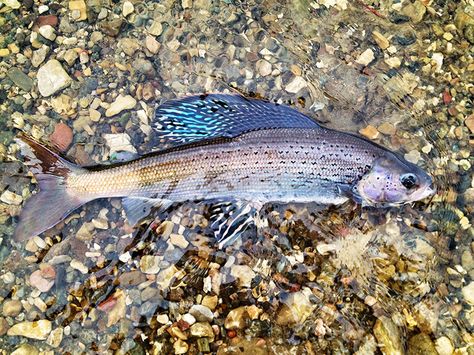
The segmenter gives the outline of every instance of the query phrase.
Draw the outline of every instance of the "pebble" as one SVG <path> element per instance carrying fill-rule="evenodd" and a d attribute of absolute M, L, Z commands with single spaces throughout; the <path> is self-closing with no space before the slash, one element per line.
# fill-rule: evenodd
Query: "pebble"
<path fill-rule="evenodd" d="M 462 291 L 462 294 L 465 301 L 466 302 L 471 305 L 474 305 L 474 281 L 471 281 L 468 285 L 463 287 L 461 291 Z"/>
<path fill-rule="evenodd" d="M 245 306 L 243 306 L 234 309 L 230 311 L 225 319 L 224 324 L 225 329 L 232 330 L 245 328 L 247 324 L 247 320 L 249 319 L 249 315 L 248 314 Z"/>
<path fill-rule="evenodd" d="M 178 247 L 182 249 L 185 249 L 189 244 L 189 243 L 183 235 L 179 234 L 174 234 L 174 233 L 170 235 L 170 241 L 173 245 Z"/>
<path fill-rule="evenodd" d="M 122 14 L 125 18 L 126 17 L 134 12 L 134 6 L 130 1 L 126 1 L 123 3 L 122 10 Z"/>
<path fill-rule="evenodd" d="M 140 262 L 140 269 L 143 273 L 148 274 L 157 274 L 160 270 L 160 258 L 159 256 L 149 255 L 145 255 L 141 257 Z"/>
<path fill-rule="evenodd" d="M 38 31 L 41 35 L 43 37 L 47 39 L 48 40 L 53 41 L 55 40 L 57 36 L 56 37 L 55 29 L 50 25 L 45 25 L 40 27 L 39 27 Z"/>
<path fill-rule="evenodd" d="M 72 82 L 72 80 L 67 73 L 63 68 L 58 60 L 53 59 L 49 61 L 45 64 L 39 69 L 37 74 L 38 86 L 39 91 L 42 96 L 46 97 L 50 96 L 63 89 L 69 86 Z"/>
<path fill-rule="evenodd" d="M 390 57 L 388 58 L 387 58 L 383 61 L 391 68 L 399 68 L 401 64 L 401 62 L 400 58 L 396 57 Z"/>
<path fill-rule="evenodd" d="M 210 322 L 214 319 L 214 315 L 210 309 L 205 306 L 201 305 L 194 305 L 190 308 L 189 313 L 194 317 L 195 317 L 198 322 Z"/>
<path fill-rule="evenodd" d="M 69 66 L 72 66 L 77 59 L 78 59 L 79 55 L 77 51 L 73 49 L 69 49 L 65 52 L 64 56 L 64 59 Z"/>
<path fill-rule="evenodd" d="M 196 318 L 192 315 L 189 313 L 187 313 L 183 315 L 181 319 L 185 322 L 190 325 L 194 324 L 196 322 Z"/>
<path fill-rule="evenodd" d="M 35 270 L 30 276 L 29 280 L 31 285 L 36 288 L 40 291 L 43 292 L 47 292 L 51 289 L 54 284 L 55 280 L 55 275 L 44 273 L 43 270 Z"/>
<path fill-rule="evenodd" d="M 13 82 L 16 85 L 26 92 L 30 92 L 33 86 L 33 80 L 19 69 L 15 67 L 13 67 L 8 70 L 7 74 L 8 76 Z"/>
<path fill-rule="evenodd" d="M 286 85 L 285 89 L 287 92 L 296 94 L 297 93 L 304 88 L 308 87 L 307 86 L 307 83 L 305 79 L 304 78 L 300 76 L 296 76 L 288 85 Z"/>
<path fill-rule="evenodd" d="M 38 67 L 43 63 L 47 56 L 50 50 L 50 48 L 48 46 L 44 45 L 40 47 L 40 48 L 33 52 L 33 55 L 31 61 L 33 67 Z"/>
<path fill-rule="evenodd" d="M 403 7 L 401 13 L 411 19 L 413 23 L 417 23 L 421 22 L 426 11 L 426 7 L 423 3 L 423 2 L 419 0 L 416 0 L 412 2 L 408 2 L 406 6 Z"/>
<path fill-rule="evenodd" d="M 151 52 L 149 53 L 155 54 L 158 52 L 161 46 L 161 45 L 153 36 L 149 35 L 147 35 L 145 39 L 145 44 L 146 48 Z"/>
<path fill-rule="evenodd" d="M 106 111 L 105 115 L 107 116 L 105 117 L 111 117 L 116 115 L 125 110 L 133 109 L 135 106 L 137 102 L 133 97 L 129 95 L 123 96 L 124 95 L 119 95 Z"/>
<path fill-rule="evenodd" d="M 123 290 L 117 290 L 109 299 L 104 302 L 107 302 L 110 298 L 110 305 L 105 306 L 101 303 L 102 309 L 106 311 L 108 316 L 107 321 L 107 326 L 109 327 L 116 324 L 120 320 L 124 318 L 126 314 L 126 298 Z"/>
<path fill-rule="evenodd" d="M 380 316 L 382 317 L 378 318 L 373 329 L 374 334 L 379 344 L 381 350 L 383 354 L 394 354 L 392 355 L 400 354 L 404 354 L 404 349 L 402 344 L 400 332 L 399 328 L 395 325 L 391 319 L 385 316 Z"/>
<path fill-rule="evenodd" d="M 42 14 L 47 12 L 48 10 L 49 12 L 49 6 L 45 5 L 40 5 L 38 8 L 39 15 L 40 14 Z"/>
<path fill-rule="evenodd" d="M 468 129 L 472 132 L 470 133 L 474 133 L 474 114 L 470 114 L 464 121 L 464 123 Z"/>
<path fill-rule="evenodd" d="M 80 261 L 76 259 L 72 259 L 70 263 L 71 268 L 77 270 L 83 274 L 87 274 L 89 270 L 87 266 L 86 266 Z"/>
<path fill-rule="evenodd" d="M 2 3 L 6 6 L 10 7 L 12 9 L 19 9 L 21 5 L 21 3 L 17 0 L 2 0 Z"/>
<path fill-rule="evenodd" d="M 373 31 L 372 34 L 372 36 L 374 40 L 381 49 L 387 49 L 390 45 L 390 44 L 387 38 L 379 32 L 377 31 Z"/>
<path fill-rule="evenodd" d="M 271 64 L 267 61 L 263 59 L 256 61 L 256 66 L 257 70 L 262 77 L 264 77 L 270 75 L 272 72 L 272 68 Z"/>
<path fill-rule="evenodd" d="M 49 137 L 52 144 L 59 148 L 63 152 L 67 151 L 73 140 L 73 133 L 71 128 L 67 125 L 63 123 L 59 123 L 55 125 L 54 131 Z"/>
<path fill-rule="evenodd" d="M 167 324 L 169 322 L 169 318 L 167 314 L 158 314 L 156 318 L 158 323 L 163 324 Z"/>
<path fill-rule="evenodd" d="M 51 347 L 56 348 L 61 344 L 63 337 L 63 335 L 64 331 L 62 327 L 58 327 L 51 332 L 46 342 L 51 346 Z"/>
<path fill-rule="evenodd" d="M 90 117 L 92 121 L 97 122 L 100 120 L 101 114 L 99 111 L 91 108 L 89 110 L 89 117 Z"/>
<path fill-rule="evenodd" d="M 403 156 L 408 161 L 412 163 L 417 164 L 418 162 L 421 158 L 421 153 L 417 150 L 412 150 Z"/>
<path fill-rule="evenodd" d="M 2 312 L 4 316 L 15 317 L 20 313 L 23 307 L 22 308 L 22 303 L 18 300 L 5 300 L 3 304 Z"/>
<path fill-rule="evenodd" d="M 129 56 L 133 56 L 137 50 L 139 50 L 141 47 L 137 40 L 133 38 L 130 38 L 127 37 L 120 39 L 118 43 L 118 47 L 121 48 L 124 53 Z"/>
<path fill-rule="evenodd" d="M 7 48 L 1 48 L 0 51 L 0 57 L 6 57 L 10 55 L 10 50 Z"/>
<path fill-rule="evenodd" d="M 38 349 L 33 346 L 34 345 L 28 344 L 22 344 L 11 353 L 11 355 L 38 355 L 39 353 Z"/>
<path fill-rule="evenodd" d="M 287 325 L 297 323 L 303 323 L 312 313 L 315 307 L 310 301 L 309 296 L 311 292 L 307 289 L 297 292 L 292 293 L 284 300 L 281 302 L 283 303 L 278 312 L 276 319 L 277 324 L 282 325 Z"/>
<path fill-rule="evenodd" d="M 147 30 L 150 34 L 154 36 L 158 36 L 162 34 L 163 30 L 163 28 L 162 24 L 158 21 L 154 20 L 156 21 L 152 21 L 151 25 L 147 28 Z"/>
<path fill-rule="evenodd" d="M 71 10 L 71 15 L 75 21 L 83 21 L 87 19 L 87 8 L 84 0 L 70 0 L 69 3 L 69 10 Z"/>
<path fill-rule="evenodd" d="M 427 355 L 432 354 L 436 354 L 436 350 L 434 345 L 429 335 L 424 333 L 420 333 L 413 336 L 408 340 L 408 344 L 407 355 L 421 355 L 425 354 Z"/>
<path fill-rule="evenodd" d="M 366 126 L 366 127 L 359 130 L 359 133 L 365 137 L 372 140 L 378 138 L 379 134 L 379 131 L 374 126 L 370 125 Z"/>
<path fill-rule="evenodd" d="M 179 339 L 175 341 L 173 345 L 174 353 L 177 354 L 185 354 L 188 352 L 189 348 L 189 345 L 183 340 Z"/>
<path fill-rule="evenodd" d="M 7 331 L 7 336 L 21 336 L 33 339 L 42 340 L 46 340 L 51 332 L 52 326 L 50 320 L 40 320 L 32 322 L 23 322 L 15 324 Z"/>
<path fill-rule="evenodd" d="M 9 328 L 9 325 L 6 319 L 2 317 L 0 317 L 0 336 L 2 336 L 6 334 Z"/>
<path fill-rule="evenodd" d="M 443 66 L 444 56 L 443 54 L 439 52 L 436 52 L 432 54 L 432 60 L 434 61 L 435 65 L 435 72 L 441 72 L 442 66 Z"/>
<path fill-rule="evenodd" d="M 372 62 L 375 58 L 374 54 L 372 50 L 372 49 L 369 48 L 362 52 L 356 60 L 356 63 L 366 66 Z"/>
<path fill-rule="evenodd" d="M 255 276 L 255 272 L 252 269 L 252 268 L 247 265 L 235 265 L 235 264 L 231 266 L 231 275 L 233 276 L 239 280 L 239 286 L 242 287 L 250 287 L 252 281 Z"/>
<path fill-rule="evenodd" d="M 444 336 L 443 336 L 435 340 L 435 348 L 438 354 L 439 355 L 452 355 L 454 352 L 454 347 L 451 341 L 448 337 Z"/>
<path fill-rule="evenodd" d="M 218 303 L 218 298 L 216 295 L 212 296 L 207 295 L 205 296 L 204 296 L 202 301 L 201 303 L 202 305 L 207 307 L 208 308 L 212 311 L 214 311 Z"/>
<path fill-rule="evenodd" d="M 17 206 L 21 205 L 21 204 L 23 200 L 22 196 L 19 195 L 12 192 L 8 190 L 5 190 L 0 197 L 0 201 L 10 205 L 17 205 Z"/>
<path fill-rule="evenodd" d="M 103 136 L 106 141 L 106 143 L 110 150 L 110 154 L 114 154 L 114 153 L 123 151 L 132 153 L 137 154 L 136 150 L 131 144 L 130 140 L 130 136 L 126 133 L 117 133 L 115 134 L 104 134 Z"/>
<path fill-rule="evenodd" d="M 38 27 L 41 27 L 45 25 L 49 25 L 53 27 L 56 27 L 58 24 L 58 17 L 55 15 L 42 15 L 37 18 L 36 23 Z"/>
<path fill-rule="evenodd" d="M 378 126 L 377 129 L 382 134 L 391 136 L 391 135 L 395 134 L 396 130 L 395 126 L 388 122 L 385 122 Z"/>
<path fill-rule="evenodd" d="M 214 338 L 214 334 L 213 330 L 211 326 L 208 322 L 198 322 L 193 324 L 190 328 L 190 332 L 191 336 L 198 337 L 208 337 L 213 339 Z"/>
<path fill-rule="evenodd" d="M 422 301 L 416 304 L 415 307 L 414 318 L 418 324 L 418 328 L 422 331 L 429 333 L 435 333 L 438 322 L 438 314 L 432 305 L 427 304 Z"/>

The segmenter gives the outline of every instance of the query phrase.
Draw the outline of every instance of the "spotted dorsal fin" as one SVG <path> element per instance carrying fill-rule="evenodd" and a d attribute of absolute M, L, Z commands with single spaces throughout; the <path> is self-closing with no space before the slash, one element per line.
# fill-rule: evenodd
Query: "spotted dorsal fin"
<path fill-rule="evenodd" d="M 318 124 L 311 118 L 289 107 L 262 100 L 252 99 L 237 95 L 215 94 L 192 96 L 166 102 L 157 108 L 153 124 L 153 148 L 177 145 L 207 139 L 219 137 L 235 137 L 241 134 L 252 130 L 278 128 L 321 128 Z"/>

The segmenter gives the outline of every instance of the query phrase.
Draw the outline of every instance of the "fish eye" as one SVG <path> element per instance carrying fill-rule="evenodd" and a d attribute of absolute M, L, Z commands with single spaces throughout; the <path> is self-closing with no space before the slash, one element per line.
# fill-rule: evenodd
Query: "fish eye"
<path fill-rule="evenodd" d="M 416 186 L 417 182 L 417 176 L 411 173 L 406 173 L 408 174 L 404 174 L 400 177 L 400 181 L 403 186 L 408 189 L 411 189 Z"/>

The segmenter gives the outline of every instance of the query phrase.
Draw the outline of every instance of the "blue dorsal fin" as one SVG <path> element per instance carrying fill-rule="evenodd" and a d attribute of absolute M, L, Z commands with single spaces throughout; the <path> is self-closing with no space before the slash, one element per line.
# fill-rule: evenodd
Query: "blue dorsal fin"
<path fill-rule="evenodd" d="M 277 104 L 266 101 L 246 98 L 239 95 L 209 94 L 205 95 L 191 96 L 166 102 L 156 109 L 153 125 L 156 145 L 177 145 L 207 139 L 221 137 L 234 137 L 246 132 L 259 129 L 282 128 L 316 128 L 320 127 L 313 119 L 287 106 Z"/>

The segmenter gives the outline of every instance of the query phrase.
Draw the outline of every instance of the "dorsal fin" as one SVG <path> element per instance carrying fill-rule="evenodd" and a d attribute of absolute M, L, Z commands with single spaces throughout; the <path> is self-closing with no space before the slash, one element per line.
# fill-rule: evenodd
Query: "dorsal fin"
<path fill-rule="evenodd" d="M 191 96 L 166 102 L 156 109 L 153 127 L 155 136 L 152 143 L 156 147 L 166 145 L 177 145 L 205 139 L 220 137 L 234 137 L 246 132 L 259 129 L 284 128 L 316 128 L 320 127 L 313 119 L 289 107 L 261 100 L 246 98 L 239 95 L 209 94 L 207 95 Z"/>

